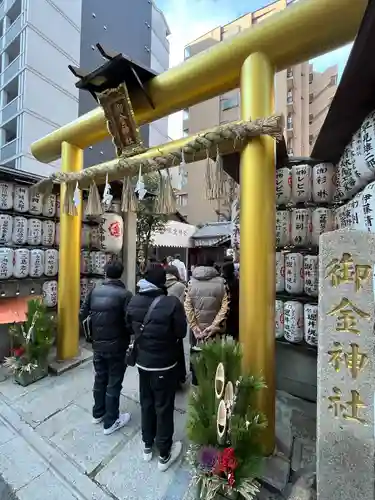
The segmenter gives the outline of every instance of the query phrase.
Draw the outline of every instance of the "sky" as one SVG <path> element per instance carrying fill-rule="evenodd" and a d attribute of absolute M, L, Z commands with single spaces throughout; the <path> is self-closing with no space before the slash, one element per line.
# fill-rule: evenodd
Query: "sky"
<path fill-rule="evenodd" d="M 164 13 L 170 29 L 172 33 L 169 38 L 170 44 L 170 67 L 176 66 L 184 60 L 184 46 L 195 39 L 218 26 L 224 25 L 249 12 L 256 10 L 272 2 L 265 0 L 155 0 L 156 4 Z M 350 52 L 351 44 L 312 60 L 317 71 L 323 71 L 328 67 L 334 64 L 339 64 L 339 77 L 343 70 Z M 179 139 L 182 135 L 182 111 L 171 116 L 169 120 L 169 134 L 172 139 Z"/>

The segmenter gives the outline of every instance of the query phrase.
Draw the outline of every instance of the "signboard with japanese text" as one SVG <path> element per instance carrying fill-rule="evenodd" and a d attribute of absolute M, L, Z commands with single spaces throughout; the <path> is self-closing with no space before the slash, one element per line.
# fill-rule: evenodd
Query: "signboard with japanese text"
<path fill-rule="evenodd" d="M 374 423 L 375 357 L 373 268 L 375 260 L 375 235 L 364 232 L 351 230 L 340 230 L 324 234 L 320 238 L 319 284 L 318 355 L 318 395 L 317 462 L 318 498 L 334 500 L 351 499 L 371 500 L 375 499 L 374 474 L 374 458 L 375 446 Z"/>

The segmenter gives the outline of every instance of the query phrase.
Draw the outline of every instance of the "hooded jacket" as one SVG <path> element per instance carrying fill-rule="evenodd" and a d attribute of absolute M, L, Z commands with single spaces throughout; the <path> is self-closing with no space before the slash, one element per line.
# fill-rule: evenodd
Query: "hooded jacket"
<path fill-rule="evenodd" d="M 198 266 L 193 269 L 192 277 L 189 283 L 184 306 L 189 325 L 193 330 L 197 327 L 202 331 L 211 325 L 219 334 L 225 330 L 225 322 L 228 310 L 228 294 L 226 288 L 225 280 L 221 277 L 214 267 Z"/>
<path fill-rule="evenodd" d="M 139 292 L 131 299 L 127 309 L 127 323 L 133 335 L 138 337 L 136 352 L 136 363 L 139 368 L 144 370 L 151 371 L 167 370 L 172 368 L 176 365 L 179 358 L 179 340 L 186 336 L 186 322 L 184 309 L 180 301 L 175 296 L 167 296 L 166 289 L 159 288 L 146 280 L 142 279 L 138 283 Z M 149 308 L 155 298 L 160 295 L 163 296 L 152 311 L 149 320 L 144 326 L 143 333 L 139 332 Z"/>
<path fill-rule="evenodd" d="M 177 280 L 177 278 L 172 274 L 167 274 L 166 278 L 166 286 L 168 294 L 174 296 L 178 298 L 183 305 L 184 302 L 186 285 L 182 282 Z"/>

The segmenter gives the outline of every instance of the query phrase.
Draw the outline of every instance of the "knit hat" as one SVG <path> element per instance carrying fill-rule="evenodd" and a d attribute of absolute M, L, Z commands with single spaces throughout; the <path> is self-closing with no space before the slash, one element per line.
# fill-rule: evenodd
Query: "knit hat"
<path fill-rule="evenodd" d="M 147 269 L 145 273 L 144 278 L 150 283 L 151 283 L 156 286 L 156 287 L 161 288 L 165 287 L 166 279 L 166 273 L 163 267 L 159 266 L 152 266 Z"/>

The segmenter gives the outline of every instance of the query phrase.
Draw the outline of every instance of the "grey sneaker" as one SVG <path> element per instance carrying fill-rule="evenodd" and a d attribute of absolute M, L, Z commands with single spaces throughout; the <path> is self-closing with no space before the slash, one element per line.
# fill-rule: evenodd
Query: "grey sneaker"
<path fill-rule="evenodd" d="M 105 435 L 109 435 L 120 429 L 126 425 L 127 425 L 130 420 L 131 416 L 130 413 L 123 413 L 125 414 L 120 414 L 119 417 L 112 426 L 106 429 L 104 429 L 104 433 Z"/>
<path fill-rule="evenodd" d="M 182 450 L 182 444 L 180 441 L 176 441 L 172 446 L 171 451 L 168 457 L 159 457 L 158 466 L 159 471 L 163 472 L 170 468 L 173 463 L 178 459 L 181 454 Z"/>
<path fill-rule="evenodd" d="M 153 448 L 151 447 L 145 446 L 143 450 L 143 459 L 145 462 L 149 462 L 152 460 L 153 456 Z"/>

